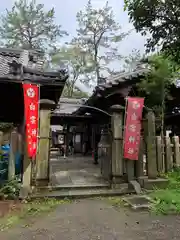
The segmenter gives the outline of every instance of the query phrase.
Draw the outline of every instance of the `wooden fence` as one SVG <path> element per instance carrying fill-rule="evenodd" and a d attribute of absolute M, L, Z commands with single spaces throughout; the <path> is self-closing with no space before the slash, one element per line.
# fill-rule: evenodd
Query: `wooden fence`
<path fill-rule="evenodd" d="M 139 148 L 139 157 L 138 161 L 134 161 L 126 159 L 119 157 L 119 151 L 116 157 L 119 165 L 119 161 L 122 161 L 123 171 L 123 176 L 128 182 L 135 179 L 139 179 L 145 176 L 149 179 L 155 179 L 159 177 L 162 173 L 166 173 L 174 167 L 180 167 L 180 148 L 179 137 L 176 136 L 171 138 L 169 137 L 163 137 L 163 140 L 160 136 L 156 136 L 156 126 L 155 117 L 153 112 L 148 112 L 146 117 L 144 120 L 142 125 L 143 127 L 141 135 L 141 142 Z M 112 161 L 112 154 L 114 150 L 112 144 L 112 136 L 107 131 L 103 131 L 99 145 L 99 154 L 101 165 L 101 172 L 103 176 L 111 181 Z M 121 149 L 121 143 L 119 143 Z"/>
<path fill-rule="evenodd" d="M 154 179 L 158 178 L 162 174 L 172 170 L 174 166 L 175 167 L 180 167 L 180 138 L 177 136 L 171 137 L 166 137 L 156 136 L 156 128 L 155 117 L 153 112 L 148 112 L 145 120 L 143 123 L 143 131 L 141 137 L 141 142 L 139 150 L 139 157 L 138 161 L 129 161 L 124 160 L 124 167 L 125 165 L 124 172 L 129 176 L 127 177 L 131 180 L 135 178 L 139 179 L 142 177 L 146 176 L 150 179 Z"/>
<path fill-rule="evenodd" d="M 166 136 L 163 140 L 160 136 L 157 136 L 156 139 L 156 148 L 157 156 L 156 154 L 157 162 L 157 171 L 162 173 L 170 171 L 173 167 L 180 167 L 180 148 L 179 137 L 177 136 L 171 137 L 173 138 L 167 137 Z"/>
<path fill-rule="evenodd" d="M 163 140 L 161 136 L 156 136 L 155 139 L 155 146 L 154 146 L 150 149 L 149 150 L 154 152 L 154 159 L 150 158 L 147 146 L 147 142 L 144 140 L 142 140 L 139 155 L 139 159 L 136 163 L 136 167 L 140 172 L 137 171 L 137 176 L 143 176 L 141 175 L 147 176 L 150 178 L 155 178 L 161 175 L 162 174 L 172 170 L 175 167 L 180 167 L 180 138 L 177 136 L 171 137 L 173 138 L 168 137 L 164 137 Z"/>

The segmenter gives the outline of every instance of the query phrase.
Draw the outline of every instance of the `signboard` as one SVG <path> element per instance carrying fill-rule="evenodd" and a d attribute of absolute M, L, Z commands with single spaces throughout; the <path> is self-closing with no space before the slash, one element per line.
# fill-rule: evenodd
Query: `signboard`
<path fill-rule="evenodd" d="M 64 135 L 58 135 L 58 144 L 62 144 L 60 145 L 64 144 Z"/>
<path fill-rule="evenodd" d="M 126 158 L 132 160 L 138 160 L 139 149 L 140 141 L 141 125 L 143 106 L 144 108 L 144 98 L 136 98 L 128 97 L 127 101 L 126 116 L 125 128 L 124 141 L 124 158 Z"/>
<path fill-rule="evenodd" d="M 31 84 L 23 84 L 24 98 L 25 119 L 25 120 L 27 141 L 28 155 L 28 156 L 32 158 L 36 155 L 38 139 L 38 123 L 39 115 L 38 117 L 39 109 L 39 88 L 37 85 Z"/>

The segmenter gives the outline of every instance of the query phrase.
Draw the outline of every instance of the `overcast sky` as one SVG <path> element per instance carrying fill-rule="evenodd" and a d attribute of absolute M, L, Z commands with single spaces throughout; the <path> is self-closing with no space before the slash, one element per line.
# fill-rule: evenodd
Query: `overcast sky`
<path fill-rule="evenodd" d="M 63 29 L 67 31 L 70 35 L 69 38 L 71 38 L 75 35 L 76 31 L 76 14 L 79 10 L 83 10 L 83 9 L 87 2 L 87 0 L 38 0 L 38 2 L 43 3 L 47 9 L 50 9 L 51 7 L 55 7 L 56 15 L 56 22 L 61 25 Z M 144 47 L 145 39 L 139 34 L 138 34 L 134 31 L 120 44 L 120 48 L 119 50 L 122 56 L 123 55 L 129 55 L 134 48 L 139 49 L 143 55 L 144 51 Z M 129 23 L 128 15 L 127 13 L 123 11 L 123 0 L 109 0 L 109 5 L 113 8 L 116 20 L 120 23 L 123 32 L 125 32 L 133 28 L 132 24 Z M 1 0 L 0 8 L 0 12 L 2 13 L 4 12 L 6 8 L 11 8 L 14 1 L 15 0 L 7 0 L 3 1 Z M 99 7 L 103 6 L 106 1 L 104 0 L 92 0 L 92 3 L 94 7 Z"/>

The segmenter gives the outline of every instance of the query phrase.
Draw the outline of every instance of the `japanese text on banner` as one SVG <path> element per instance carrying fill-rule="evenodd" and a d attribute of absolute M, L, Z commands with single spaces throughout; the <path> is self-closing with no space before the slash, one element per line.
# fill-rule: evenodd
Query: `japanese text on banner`
<path fill-rule="evenodd" d="M 39 115 L 38 117 L 39 101 L 39 88 L 37 85 L 29 84 L 23 84 L 24 96 L 25 115 L 26 127 L 27 145 L 28 149 L 28 153 L 29 157 L 34 157 L 36 154 L 37 149 L 37 145 L 38 141 L 37 142 L 38 126 L 38 121 Z"/>
<path fill-rule="evenodd" d="M 126 117 L 125 127 L 124 142 L 124 158 L 126 158 L 132 160 L 138 160 L 139 150 L 140 141 L 141 127 L 142 114 L 144 103 L 144 98 L 133 98 L 129 97 L 127 100 Z"/>

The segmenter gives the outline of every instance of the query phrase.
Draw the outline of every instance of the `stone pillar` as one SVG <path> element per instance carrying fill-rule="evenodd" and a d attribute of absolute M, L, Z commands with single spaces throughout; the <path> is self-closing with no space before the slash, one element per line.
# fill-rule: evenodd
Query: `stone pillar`
<path fill-rule="evenodd" d="M 122 106 L 118 105 L 115 105 L 111 107 L 112 113 L 112 122 L 111 120 L 112 126 L 112 133 L 113 137 L 112 142 L 112 186 L 114 187 L 118 187 L 118 185 L 122 182 L 123 176 L 123 127 L 124 113 L 124 109 Z"/>
<path fill-rule="evenodd" d="M 32 168 L 32 164 L 31 160 L 28 155 L 27 146 L 27 140 L 25 135 L 24 138 L 24 144 L 23 148 L 24 152 L 23 165 L 23 169 L 22 184 L 20 194 L 20 198 L 25 198 L 27 197 L 30 192 L 31 194 L 31 184 Z"/>
<path fill-rule="evenodd" d="M 19 140 L 18 143 L 18 150 L 22 155 L 22 170 L 22 183 L 20 191 L 20 197 L 21 199 L 25 198 L 30 194 L 32 189 L 31 188 L 31 182 L 32 166 L 32 162 L 28 155 L 27 142 L 27 138 L 25 128 L 25 121 L 24 121 L 19 128 L 19 134 L 21 134 L 21 140 Z M 21 144 L 20 142 L 21 141 Z"/>
<path fill-rule="evenodd" d="M 39 140 L 36 158 L 36 183 L 39 185 L 47 185 L 49 181 L 49 163 L 50 143 L 50 119 L 51 111 L 56 108 L 55 107 L 55 103 L 52 101 L 47 99 L 44 99 L 40 100 L 40 107 L 39 126 Z"/>
<path fill-rule="evenodd" d="M 151 111 L 149 111 L 146 117 L 147 119 L 147 134 L 146 138 L 147 144 L 147 156 L 148 174 L 148 178 L 152 179 L 156 179 L 158 174 L 157 169 L 156 152 L 156 138 L 155 121 L 155 116 L 153 112 Z"/>
<path fill-rule="evenodd" d="M 8 172 L 8 180 L 13 180 L 15 177 L 15 159 L 18 148 L 18 133 L 16 128 L 11 132 L 10 143 L 10 153 L 9 157 Z"/>

